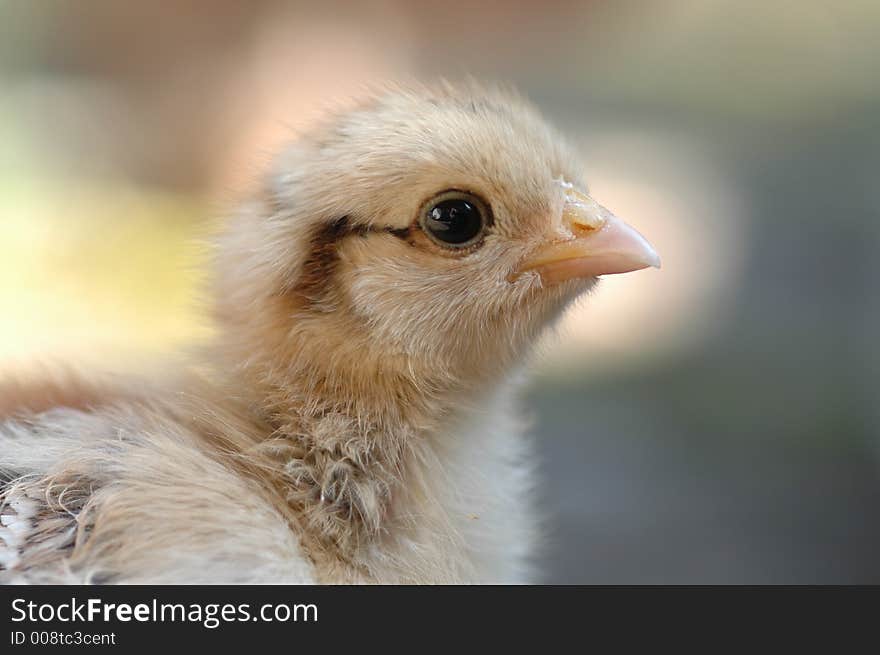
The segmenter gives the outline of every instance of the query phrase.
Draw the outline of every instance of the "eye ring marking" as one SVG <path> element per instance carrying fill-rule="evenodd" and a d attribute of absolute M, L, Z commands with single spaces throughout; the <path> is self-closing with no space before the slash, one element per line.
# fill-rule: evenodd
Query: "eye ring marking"
<path fill-rule="evenodd" d="M 474 248 L 482 242 L 486 231 L 493 221 L 490 207 L 477 194 L 457 189 L 450 189 L 434 196 L 421 207 L 417 223 L 422 232 L 435 244 L 447 250 L 460 251 Z"/>

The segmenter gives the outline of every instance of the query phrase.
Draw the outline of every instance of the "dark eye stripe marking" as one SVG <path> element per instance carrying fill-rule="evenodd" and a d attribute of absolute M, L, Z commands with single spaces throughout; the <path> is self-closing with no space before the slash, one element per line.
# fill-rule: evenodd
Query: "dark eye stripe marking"
<path fill-rule="evenodd" d="M 310 240 L 309 253 L 303 265 L 301 273 L 292 291 L 306 300 L 309 304 L 318 302 L 325 297 L 339 260 L 337 247 L 340 241 L 348 236 L 355 235 L 365 236 L 372 233 L 387 233 L 406 240 L 410 234 L 410 228 L 376 228 L 352 224 L 347 215 L 330 222 L 319 226 L 314 232 Z"/>
<path fill-rule="evenodd" d="M 337 242 L 352 232 L 350 221 L 346 215 L 330 223 L 319 226 L 311 236 L 309 248 L 309 253 L 304 263 L 299 277 L 293 289 L 294 293 L 301 296 L 310 304 L 319 301 L 326 291 L 328 281 L 332 276 L 338 261 Z"/>

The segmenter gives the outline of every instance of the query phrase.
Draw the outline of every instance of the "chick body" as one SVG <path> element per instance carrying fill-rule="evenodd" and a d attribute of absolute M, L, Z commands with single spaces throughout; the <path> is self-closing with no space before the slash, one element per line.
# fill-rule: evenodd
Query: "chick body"
<path fill-rule="evenodd" d="M 412 427 L 402 423 L 399 434 L 377 434 L 378 428 L 335 413 L 300 421 L 295 437 L 254 418 L 251 407 L 194 379 L 166 382 L 166 390 L 111 396 L 84 409 L 62 408 L 4 421 L 0 435 L 4 486 L 0 548 L 0 579 L 4 582 L 54 583 L 409 583 L 518 582 L 528 580 L 533 527 L 527 447 L 506 405 L 508 393 L 495 389 L 484 408 L 459 412 L 457 426 L 416 435 Z"/>
<path fill-rule="evenodd" d="M 70 376 L 30 388 L 9 386 L 0 399 L 0 580 L 25 582 L 202 583 L 432 583 L 529 581 L 539 529 L 533 504 L 533 456 L 515 411 L 516 380 L 530 346 L 572 298 L 592 287 L 597 273 L 642 269 L 657 256 L 607 215 L 585 217 L 596 203 L 572 200 L 571 183 L 584 190 L 580 163 L 532 108 L 509 92 L 445 85 L 383 89 L 356 109 L 337 115 L 284 151 L 256 197 L 232 217 L 218 247 L 215 298 L 218 339 L 187 366 L 151 381 L 94 382 Z"/>

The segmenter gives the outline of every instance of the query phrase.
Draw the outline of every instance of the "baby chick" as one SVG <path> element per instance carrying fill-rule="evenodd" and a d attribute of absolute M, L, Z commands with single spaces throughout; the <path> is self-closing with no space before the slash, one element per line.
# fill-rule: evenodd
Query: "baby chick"
<path fill-rule="evenodd" d="M 532 456 L 511 403 L 521 364 L 535 340 L 575 297 L 593 287 L 597 276 L 660 265 L 647 241 L 589 197 L 576 155 L 527 103 L 509 91 L 445 85 L 384 88 L 354 109 L 334 116 L 283 152 L 256 197 L 233 217 L 218 245 L 215 297 L 218 338 L 189 369 L 149 383 L 63 380 L 0 390 L 0 580 L 21 582 L 204 583 L 452 583 L 529 581 L 538 528 L 532 498 Z"/>

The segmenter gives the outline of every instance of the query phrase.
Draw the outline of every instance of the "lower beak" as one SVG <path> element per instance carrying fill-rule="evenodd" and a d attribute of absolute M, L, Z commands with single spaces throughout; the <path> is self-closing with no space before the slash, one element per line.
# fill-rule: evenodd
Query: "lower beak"
<path fill-rule="evenodd" d="M 651 267 L 660 268 L 660 258 L 648 241 L 639 233 L 589 197 L 576 191 L 568 191 L 563 212 L 563 222 L 570 236 L 553 240 L 541 246 L 520 264 L 515 276 L 531 271 L 539 273 L 544 284 L 554 284 L 572 279 L 624 273 Z"/>

